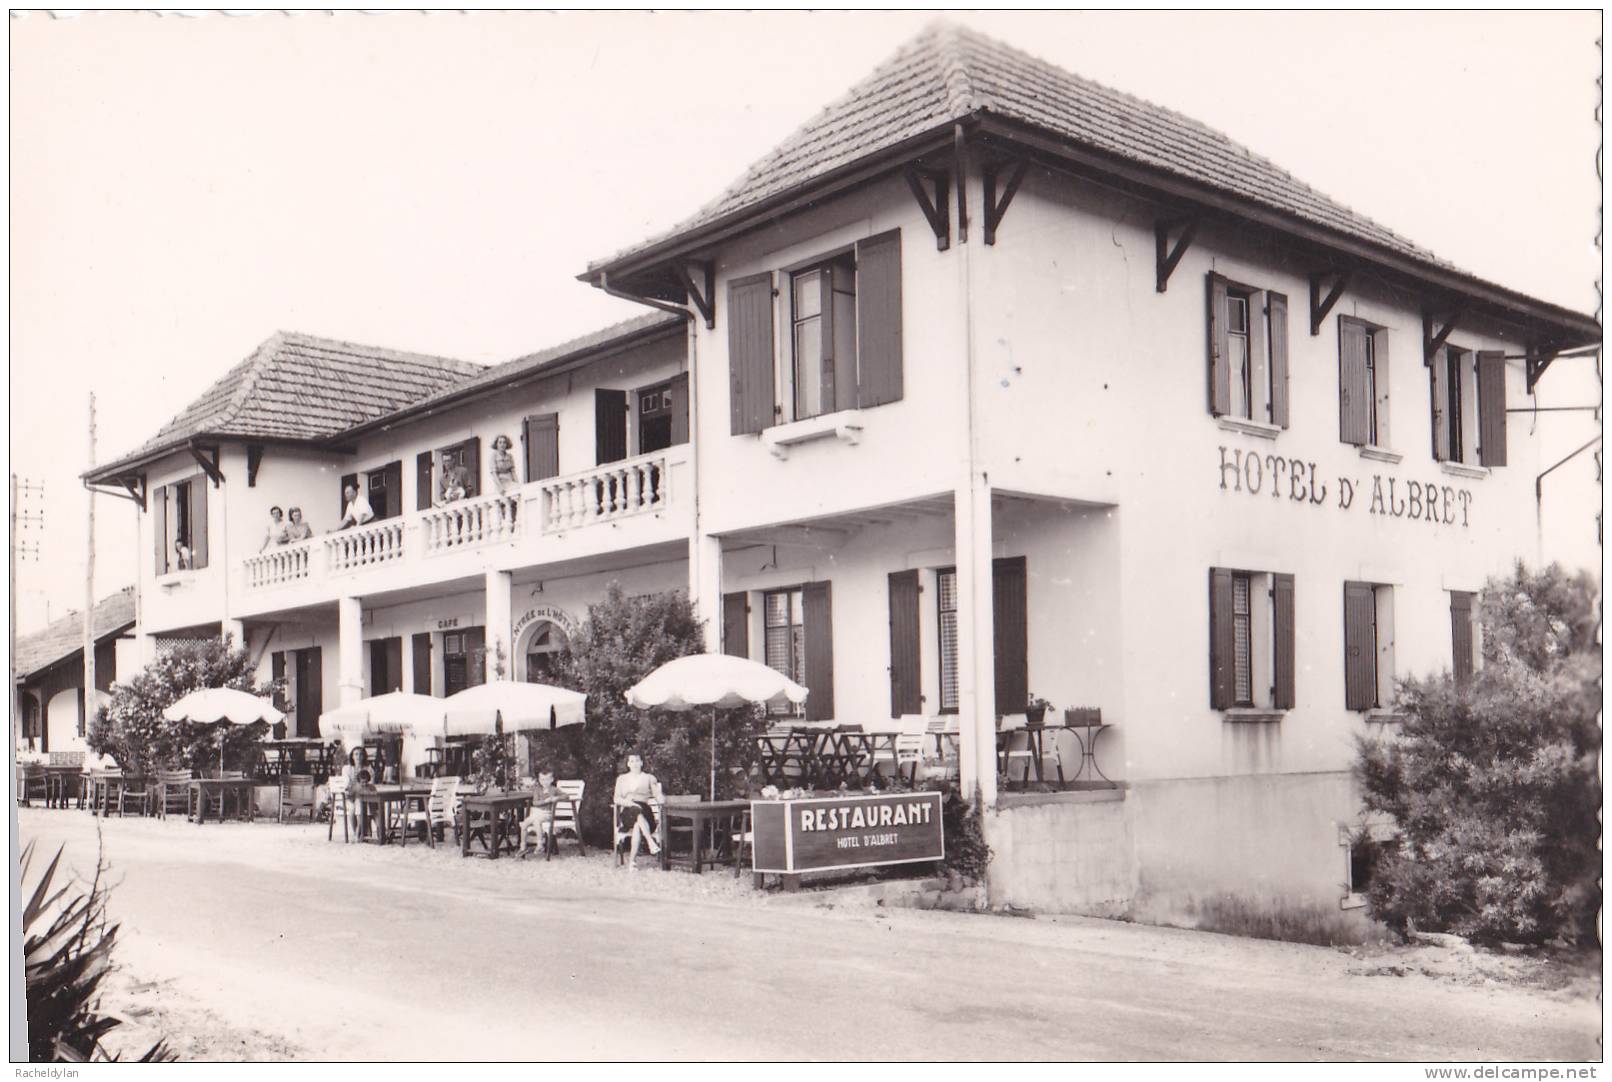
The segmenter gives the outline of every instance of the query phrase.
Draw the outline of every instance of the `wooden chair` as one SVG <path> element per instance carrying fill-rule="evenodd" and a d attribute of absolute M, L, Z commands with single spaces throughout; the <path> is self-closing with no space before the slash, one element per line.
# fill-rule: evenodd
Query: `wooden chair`
<path fill-rule="evenodd" d="M 580 808 L 586 789 L 586 780 L 557 780 L 554 785 L 568 797 L 568 802 L 560 802 L 555 806 L 552 834 L 557 849 L 558 839 L 562 833 L 569 833 L 576 839 L 581 856 L 587 854 L 581 834 L 578 819 Z"/>
<path fill-rule="evenodd" d="M 315 796 L 315 783 L 312 774 L 281 774 L 279 780 L 280 796 L 278 814 L 278 821 L 284 823 L 288 814 L 292 814 L 305 810 L 311 823 L 314 819 L 316 801 Z"/>
<path fill-rule="evenodd" d="M 747 850 L 753 855 L 753 844 L 754 840 L 752 814 L 750 810 L 746 810 L 742 814 L 739 830 L 730 835 L 734 850 L 734 874 L 736 879 L 742 874 L 744 857 Z"/>
<path fill-rule="evenodd" d="M 330 805 L 330 820 L 327 832 L 327 841 L 333 840 L 334 824 L 339 816 L 343 825 L 345 842 L 352 842 L 351 832 L 348 815 L 348 799 L 349 779 L 339 774 L 329 777 L 328 786 Z"/>
<path fill-rule="evenodd" d="M 176 770 L 172 771 L 160 771 L 154 785 L 154 796 L 155 812 L 164 819 L 172 812 L 177 811 L 181 817 L 189 813 L 189 783 L 191 779 L 191 772 L 187 770 Z"/>
<path fill-rule="evenodd" d="M 442 829 L 444 841 L 447 836 L 447 830 L 453 830 L 454 841 L 458 843 L 458 824 L 456 811 L 459 777 L 444 775 L 433 778 L 430 793 L 424 810 L 414 810 L 407 813 L 404 828 L 405 834 L 417 825 L 424 826 L 427 843 L 434 846 L 437 829 Z"/>
<path fill-rule="evenodd" d="M 613 845 L 617 866 L 624 864 L 630 849 L 630 834 L 624 827 L 622 815 L 623 807 L 612 804 L 613 832 Z M 665 834 L 664 803 L 655 802 L 656 817 L 661 828 L 662 845 L 670 844 Z M 699 797 L 695 796 L 691 798 L 697 801 Z M 668 796 L 668 801 L 675 799 Z"/>
<path fill-rule="evenodd" d="M 34 763 L 19 764 L 17 778 L 18 785 L 17 790 L 19 805 L 28 806 L 33 796 L 48 800 L 49 792 L 47 771 L 42 764 Z"/>

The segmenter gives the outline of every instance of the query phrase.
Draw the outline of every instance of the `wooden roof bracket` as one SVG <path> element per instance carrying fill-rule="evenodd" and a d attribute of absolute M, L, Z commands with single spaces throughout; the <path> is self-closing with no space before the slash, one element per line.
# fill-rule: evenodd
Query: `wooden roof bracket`
<path fill-rule="evenodd" d="M 1459 308 L 1446 314 L 1424 312 L 1423 321 L 1423 333 L 1424 364 L 1431 366 L 1438 352 L 1443 346 L 1464 315 L 1464 311 Z"/>
<path fill-rule="evenodd" d="M 1016 159 L 988 164 L 983 171 L 984 220 L 983 237 L 985 245 L 994 245 L 997 230 L 1004 216 L 1027 172 L 1029 160 L 1023 156 Z M 1005 186 L 998 197 L 998 179 L 1004 169 L 1010 170 L 1007 174 Z"/>
<path fill-rule="evenodd" d="M 187 444 L 187 448 L 192 456 L 212 482 L 215 488 L 220 487 L 224 479 L 219 467 L 220 449 L 216 445 L 210 448 L 203 448 L 192 442 Z"/>
<path fill-rule="evenodd" d="M 1174 220 L 1160 219 L 1155 224 L 1156 254 L 1156 291 L 1160 293 L 1166 292 L 1169 279 L 1182 258 L 1193 242 L 1198 226 L 1196 218 Z M 1178 229 L 1180 233 L 1172 245 L 1170 234 Z"/>
<path fill-rule="evenodd" d="M 950 179 L 945 173 L 921 170 L 910 164 L 904 171 L 906 182 L 935 234 L 938 252 L 948 250 L 951 242 L 949 193 Z M 926 181 L 934 186 L 933 198 L 925 186 Z"/>
<path fill-rule="evenodd" d="M 1351 271 L 1312 271 L 1309 276 L 1310 322 L 1310 334 L 1317 337 L 1324 322 L 1350 284 Z M 1322 296 L 1322 289 L 1327 289 L 1326 295 Z"/>
<path fill-rule="evenodd" d="M 1532 395 L 1537 382 L 1547 368 L 1558 355 L 1558 351 L 1553 348 L 1542 345 L 1531 345 L 1527 348 L 1526 363 L 1526 390 Z"/>
<path fill-rule="evenodd" d="M 130 499 L 137 503 L 143 513 L 147 508 L 147 483 L 145 474 L 127 475 L 118 479 L 127 491 Z"/>
<path fill-rule="evenodd" d="M 671 264 L 674 273 L 692 302 L 703 318 L 708 329 L 715 329 L 715 280 L 714 263 L 710 261 L 702 261 L 692 264 L 701 274 L 704 289 L 697 285 L 684 262 L 678 259 Z"/>
<path fill-rule="evenodd" d="M 248 487 L 255 487 L 257 477 L 264 453 L 264 446 L 260 444 L 248 444 L 246 449 L 247 453 Z"/>

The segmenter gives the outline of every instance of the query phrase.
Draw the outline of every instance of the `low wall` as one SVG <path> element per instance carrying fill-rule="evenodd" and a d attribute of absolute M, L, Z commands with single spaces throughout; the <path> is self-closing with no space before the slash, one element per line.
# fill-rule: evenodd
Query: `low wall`
<path fill-rule="evenodd" d="M 996 813 L 986 817 L 985 830 L 993 855 L 988 876 L 988 896 L 991 905 L 1117 917 L 1126 913 L 1137 888 L 1134 852 L 1126 810 L 1125 789 L 1051 794 L 1001 795 Z"/>

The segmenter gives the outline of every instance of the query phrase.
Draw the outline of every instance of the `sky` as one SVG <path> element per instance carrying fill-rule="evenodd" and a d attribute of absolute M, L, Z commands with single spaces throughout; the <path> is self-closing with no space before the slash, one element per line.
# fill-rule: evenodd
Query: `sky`
<path fill-rule="evenodd" d="M 119 12 L 11 17 L 10 471 L 44 488 L 41 558 L 19 563 L 18 629 L 25 631 L 84 603 L 88 395 L 97 396 L 97 462 L 130 450 L 277 329 L 496 364 L 642 312 L 574 280 L 587 264 L 680 221 L 937 17 L 932 13 L 420 13 L 171 16 Z M 1211 124 L 1324 192 L 1479 276 L 1586 313 L 1598 310 L 1600 12 L 953 13 L 948 16 L 1061 66 Z M 96 496 L 96 596 L 135 581 L 135 508 L 127 501 Z"/>

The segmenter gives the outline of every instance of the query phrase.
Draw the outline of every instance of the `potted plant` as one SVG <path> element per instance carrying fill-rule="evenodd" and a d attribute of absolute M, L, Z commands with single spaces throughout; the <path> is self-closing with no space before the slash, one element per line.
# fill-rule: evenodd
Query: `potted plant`
<path fill-rule="evenodd" d="M 1041 728 L 1044 724 L 1045 716 L 1052 704 L 1047 700 L 1033 695 L 1029 699 L 1026 706 L 1027 728 Z"/>

